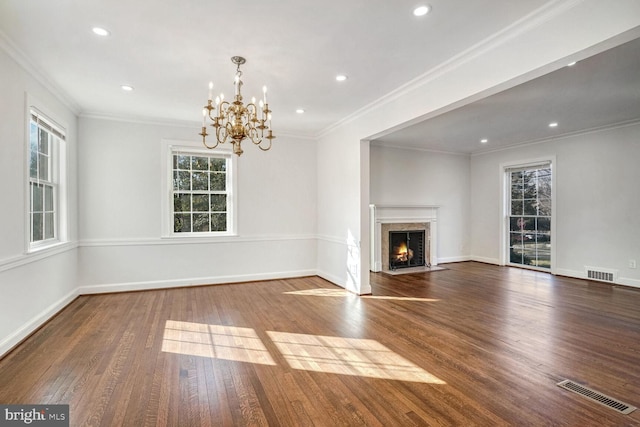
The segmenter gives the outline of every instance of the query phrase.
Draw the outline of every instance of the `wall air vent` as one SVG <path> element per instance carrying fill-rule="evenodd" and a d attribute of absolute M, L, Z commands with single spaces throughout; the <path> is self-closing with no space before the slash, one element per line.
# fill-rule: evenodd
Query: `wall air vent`
<path fill-rule="evenodd" d="M 610 283 L 614 283 L 617 279 L 617 270 L 610 270 L 597 267 L 593 267 L 585 266 L 586 275 L 587 279 L 592 280 L 601 281 Z"/>

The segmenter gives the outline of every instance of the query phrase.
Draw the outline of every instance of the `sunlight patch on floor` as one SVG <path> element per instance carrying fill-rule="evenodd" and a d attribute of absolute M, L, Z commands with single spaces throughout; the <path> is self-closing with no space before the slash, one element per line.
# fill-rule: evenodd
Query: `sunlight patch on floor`
<path fill-rule="evenodd" d="M 276 365 L 270 354 L 254 330 L 249 328 L 168 320 L 165 325 L 162 347 L 162 351 L 166 352 L 205 357 L 267 365 Z"/>
<path fill-rule="evenodd" d="M 431 374 L 397 354 L 375 340 L 314 335 L 267 331 L 267 333 L 292 368 L 302 370 L 347 375 L 415 382 L 438 384 L 447 384 Z"/>
<path fill-rule="evenodd" d="M 344 289 L 334 289 L 320 288 L 318 289 L 311 289 L 294 291 L 284 292 L 284 294 L 294 295 L 309 296 L 341 297 L 347 297 L 349 296 L 362 298 L 366 299 L 383 300 L 408 301 L 431 302 L 436 302 L 441 300 L 435 299 L 415 297 L 406 297 L 384 296 L 364 295 L 358 296 Z"/>

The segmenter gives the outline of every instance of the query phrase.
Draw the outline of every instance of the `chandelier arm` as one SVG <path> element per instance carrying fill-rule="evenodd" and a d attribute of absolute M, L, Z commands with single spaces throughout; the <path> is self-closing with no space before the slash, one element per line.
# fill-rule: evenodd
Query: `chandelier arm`
<path fill-rule="evenodd" d="M 226 127 L 227 126 L 218 126 L 216 129 L 216 138 L 218 142 L 219 143 L 223 143 L 223 144 L 227 141 L 228 137 L 228 133 Z"/>
<path fill-rule="evenodd" d="M 224 101 L 219 104 L 216 131 L 216 137 L 220 143 L 225 143 L 228 139 L 230 134 L 232 134 L 229 129 L 229 121 L 230 119 L 229 114 L 232 109 L 232 105 L 229 101 Z"/>
<path fill-rule="evenodd" d="M 231 105 L 228 101 L 222 101 L 218 106 L 218 117 L 221 118 L 225 117 L 228 115 L 229 111 L 228 111 Z"/>
<path fill-rule="evenodd" d="M 256 128 L 247 123 L 245 128 L 246 130 L 245 132 L 246 134 L 254 145 L 259 145 L 262 141 L 262 140 L 258 134 L 258 132 Z"/>
<path fill-rule="evenodd" d="M 272 139 L 274 138 L 268 138 L 269 144 L 265 149 L 261 144 L 263 140 L 260 140 L 260 143 L 257 144 L 258 148 L 259 148 L 263 151 L 267 151 L 271 148 L 272 144 Z"/>
<path fill-rule="evenodd" d="M 206 148 L 211 149 L 212 149 L 216 148 L 219 144 L 220 142 L 216 135 L 216 142 L 215 144 L 211 146 L 206 143 L 206 136 L 210 134 L 206 134 L 204 135 L 203 136 L 203 144 Z M 216 130 L 216 134 L 217 134 L 217 128 Z"/>
<path fill-rule="evenodd" d="M 254 103 L 250 103 L 246 106 L 246 110 L 248 115 L 249 120 L 252 121 L 256 118 L 257 114 L 257 108 L 255 104 Z"/>

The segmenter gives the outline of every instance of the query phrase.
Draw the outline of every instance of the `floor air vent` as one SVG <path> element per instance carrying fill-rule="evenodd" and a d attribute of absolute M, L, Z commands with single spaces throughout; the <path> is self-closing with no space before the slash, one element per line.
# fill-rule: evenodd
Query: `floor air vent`
<path fill-rule="evenodd" d="M 564 380 L 557 384 L 560 387 L 578 394 L 591 400 L 613 409 L 622 414 L 628 414 L 634 411 L 636 408 L 632 406 L 586 387 L 569 380 Z"/>
<path fill-rule="evenodd" d="M 594 267 L 585 267 L 586 271 L 587 278 L 591 280 L 603 281 L 605 282 L 614 283 L 616 279 L 617 273 L 616 271 L 603 269 Z"/>

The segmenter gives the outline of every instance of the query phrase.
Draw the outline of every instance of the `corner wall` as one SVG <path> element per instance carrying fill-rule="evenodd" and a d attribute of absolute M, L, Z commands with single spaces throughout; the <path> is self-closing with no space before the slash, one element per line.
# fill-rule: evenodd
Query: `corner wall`
<path fill-rule="evenodd" d="M 164 139 L 200 142 L 197 127 L 128 122 L 101 118 L 81 117 L 79 128 L 83 143 L 80 152 L 80 205 L 81 215 L 78 283 L 82 293 L 101 292 L 241 281 L 311 275 L 316 274 L 316 179 L 315 142 L 283 136 L 277 137 L 271 150 L 265 153 L 248 143 L 237 164 L 238 236 L 216 238 L 162 238 L 161 222 L 162 218 L 161 169 L 163 161 L 160 142 Z"/>
<path fill-rule="evenodd" d="M 42 79 L 38 79 L 14 59 L 14 52 L 10 55 L 10 47 L 0 40 L 0 91 L 2 98 L 0 109 L 0 198 L 3 202 L 0 211 L 0 331 L 0 355 L 5 353 L 76 297 L 77 237 L 77 122 L 74 112 L 48 89 Z M 58 123 L 65 127 L 67 134 L 68 224 L 69 242 L 54 249 L 43 250 L 36 253 L 27 253 L 28 223 L 26 212 L 28 196 L 26 184 L 27 170 L 27 98 L 35 102 L 37 107 Z"/>
<path fill-rule="evenodd" d="M 368 268 L 362 266 L 362 232 L 361 203 L 368 203 L 368 172 L 366 177 L 362 177 L 361 150 L 365 150 L 368 162 L 368 145 L 362 146 L 360 140 L 351 135 L 338 132 L 331 138 L 321 139 L 317 146 L 318 196 L 318 246 L 317 269 L 320 276 L 356 294 L 365 294 L 371 292 L 368 281 Z M 362 192 L 363 180 L 367 191 L 366 195 Z"/>
<path fill-rule="evenodd" d="M 371 204 L 439 205 L 437 226 L 438 238 L 438 263 L 455 262 L 469 260 L 470 256 L 469 216 L 470 208 L 470 156 L 403 149 L 398 149 L 381 146 L 371 146 Z"/>
<path fill-rule="evenodd" d="M 588 133 L 471 157 L 472 208 L 471 223 L 472 237 L 471 246 L 473 259 L 500 264 L 500 229 L 502 225 L 500 207 L 502 173 L 499 166 L 503 163 L 525 161 L 546 156 L 556 156 L 556 162 L 553 167 L 556 183 L 556 235 L 554 240 L 556 260 L 555 270 L 557 274 L 581 278 L 585 278 L 585 266 L 596 267 L 619 271 L 618 283 L 640 287 L 640 269 L 629 268 L 629 260 L 640 262 L 640 199 L 636 185 L 640 180 L 640 169 L 636 166 L 640 155 L 640 123 L 617 128 Z"/>

